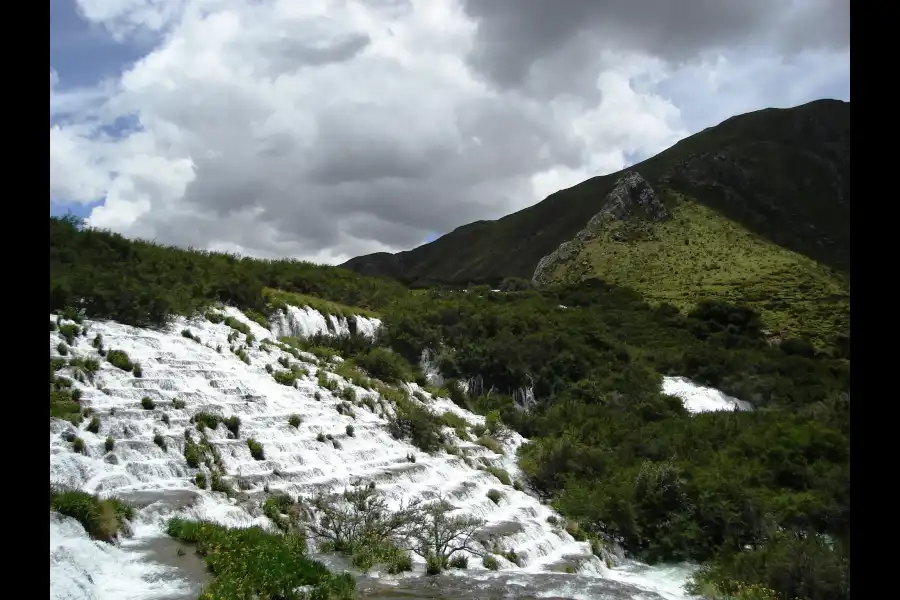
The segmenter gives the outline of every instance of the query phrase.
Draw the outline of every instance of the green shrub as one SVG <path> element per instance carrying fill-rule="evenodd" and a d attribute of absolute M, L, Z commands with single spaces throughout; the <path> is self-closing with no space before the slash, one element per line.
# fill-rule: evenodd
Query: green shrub
<path fill-rule="evenodd" d="M 462 570 L 467 569 L 468 565 L 468 558 L 465 554 L 457 553 L 449 561 L 449 567 Z"/>
<path fill-rule="evenodd" d="M 510 485 L 511 481 L 510 477 L 507 471 L 501 468 L 491 466 L 487 466 L 486 470 L 493 475 L 504 485 Z"/>
<path fill-rule="evenodd" d="M 116 349 L 108 351 L 106 358 L 109 363 L 115 367 L 127 372 L 133 372 L 135 365 L 125 351 Z"/>
<path fill-rule="evenodd" d="M 74 345 L 75 339 L 81 333 L 81 329 L 78 325 L 74 324 L 68 324 L 59 326 L 59 333 L 65 340 L 68 345 Z"/>
<path fill-rule="evenodd" d="M 173 399 L 172 401 L 172 405 L 174 409 L 184 409 L 186 406 L 186 402 L 183 400 L 177 399 Z"/>
<path fill-rule="evenodd" d="M 351 574 L 333 575 L 324 565 L 305 557 L 305 537 L 268 533 L 257 527 L 242 529 L 229 529 L 216 524 L 173 519 L 168 522 L 166 529 L 167 534 L 186 543 L 196 543 L 198 554 L 204 558 L 210 571 L 216 574 L 215 578 L 204 590 L 203 594 L 210 598 L 234 599 L 255 597 L 264 598 L 297 598 L 296 589 L 310 585 L 310 598 L 334 600 L 352 600 L 355 596 L 355 584 Z"/>
<path fill-rule="evenodd" d="M 302 422 L 302 416 L 295 414 L 293 414 L 288 417 L 288 422 L 291 427 L 298 428 Z"/>
<path fill-rule="evenodd" d="M 503 555 L 504 558 L 514 564 L 520 567 L 522 566 L 521 560 L 517 553 L 513 548 L 504 552 Z"/>
<path fill-rule="evenodd" d="M 229 431 L 236 437 L 238 437 L 241 422 L 239 417 L 236 415 L 229 417 L 222 417 L 215 414 L 203 412 L 198 412 L 191 419 L 196 425 L 197 430 L 202 432 L 206 427 L 215 431 L 220 423 L 224 424 Z"/>
<path fill-rule="evenodd" d="M 354 437 L 355 430 L 354 429 L 353 425 L 349 424 L 346 427 L 346 435 L 350 437 Z"/>
<path fill-rule="evenodd" d="M 57 346 L 56 348 L 58 353 L 62 356 L 67 356 L 69 352 L 68 348 L 64 342 L 60 342 Z"/>
<path fill-rule="evenodd" d="M 432 452 L 441 448 L 444 440 L 440 432 L 442 424 L 439 418 L 423 407 L 407 399 L 404 394 L 394 398 L 396 415 L 388 420 L 388 431 L 396 439 L 409 439 L 411 443 L 424 452 Z"/>
<path fill-rule="evenodd" d="M 98 434 L 99 432 L 101 423 L 99 418 L 97 416 L 93 416 L 86 428 L 86 430 L 94 434 Z"/>
<path fill-rule="evenodd" d="M 210 489 L 215 492 L 220 492 L 229 495 L 234 492 L 233 488 L 228 480 L 224 479 L 220 472 L 213 470 L 211 476 Z"/>
<path fill-rule="evenodd" d="M 184 448 L 184 455 L 187 465 L 191 468 L 199 468 L 201 462 L 204 454 L 201 448 L 195 443 L 189 439 L 187 439 Z"/>
<path fill-rule="evenodd" d="M 83 418 L 81 408 L 79 404 L 80 394 L 79 390 L 69 388 L 70 382 L 64 378 L 53 376 L 51 370 L 51 379 L 49 399 L 49 413 L 51 418 L 59 418 L 70 422 L 76 426 L 80 424 Z"/>
<path fill-rule="evenodd" d="M 491 410 L 486 416 L 485 421 L 485 425 L 488 432 L 493 433 L 498 433 L 501 428 L 501 418 L 499 410 Z"/>
<path fill-rule="evenodd" d="M 495 557 L 489 554 L 485 554 L 483 558 L 482 563 L 484 567 L 490 570 L 495 571 L 499 569 L 499 564 Z"/>
<path fill-rule="evenodd" d="M 430 555 L 426 557 L 426 574 L 431 576 L 440 574 L 446 566 L 446 561 L 445 557 L 441 556 Z"/>
<path fill-rule="evenodd" d="M 244 310 L 244 314 L 249 318 L 258 324 L 262 327 L 267 330 L 269 329 L 269 325 L 267 320 L 265 316 L 260 313 L 248 308 Z"/>
<path fill-rule="evenodd" d="M 141 405 L 144 410 L 153 410 L 156 406 L 154 401 L 150 398 L 145 396 L 141 400 Z"/>
<path fill-rule="evenodd" d="M 74 452 L 84 454 L 86 453 L 86 447 L 83 439 L 79 437 L 75 437 L 72 441 L 72 448 Z"/>
<path fill-rule="evenodd" d="M 263 447 L 261 444 L 252 438 L 248 438 L 246 442 L 252 456 L 255 460 L 260 461 L 265 459 Z"/>
<path fill-rule="evenodd" d="M 229 316 L 224 318 L 224 323 L 229 327 L 237 332 L 239 332 L 249 336 L 251 333 L 250 327 L 246 324 L 240 321 L 233 317 Z"/>
<path fill-rule="evenodd" d="M 495 489 L 490 489 L 486 495 L 494 504 L 498 504 L 501 498 L 502 498 L 502 494 L 499 490 Z"/>
<path fill-rule="evenodd" d="M 236 437 L 238 437 L 241 420 L 237 415 L 232 415 L 234 416 L 224 418 L 222 421 L 226 428 Z"/>
<path fill-rule="evenodd" d="M 114 438 L 108 437 L 105 440 L 105 452 L 109 452 L 113 451 L 115 444 Z"/>
<path fill-rule="evenodd" d="M 298 379 L 304 377 L 308 374 L 306 370 L 299 367 L 292 368 L 294 369 L 283 371 L 275 371 L 272 375 L 276 382 L 286 386 L 292 387 Z"/>
<path fill-rule="evenodd" d="M 389 383 L 412 381 L 413 377 L 412 369 L 405 359 L 398 354 L 386 348 L 380 347 L 371 347 L 364 352 L 355 356 L 352 361 L 359 367 L 365 370 L 370 376 Z"/>
<path fill-rule="evenodd" d="M 206 475 L 202 472 L 196 473 L 194 478 L 196 486 L 201 489 L 206 489 L 207 482 Z"/>
<path fill-rule="evenodd" d="M 336 391 L 339 386 L 338 380 L 328 377 L 326 371 L 320 369 L 317 374 L 318 384 L 320 388 L 326 389 L 332 392 Z"/>
<path fill-rule="evenodd" d="M 121 530 L 125 520 L 133 518 L 134 510 L 129 505 L 115 498 L 101 500 L 96 496 L 77 490 L 62 490 L 50 488 L 50 509 L 66 516 L 76 519 L 93 539 L 109 542 L 115 540 Z"/>
<path fill-rule="evenodd" d="M 155 444 L 165 452 L 167 451 L 167 445 L 165 439 L 163 435 L 159 433 L 155 433 L 153 440 Z"/>
<path fill-rule="evenodd" d="M 499 443 L 494 438 L 487 436 L 481 436 L 477 441 L 478 444 L 488 449 L 496 454 L 504 454 L 503 450 Z"/>

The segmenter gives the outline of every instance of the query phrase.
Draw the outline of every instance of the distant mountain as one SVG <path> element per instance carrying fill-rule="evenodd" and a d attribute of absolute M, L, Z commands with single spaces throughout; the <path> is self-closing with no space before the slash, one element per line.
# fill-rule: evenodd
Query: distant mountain
<path fill-rule="evenodd" d="M 427 245 L 395 254 L 382 253 L 354 258 L 341 266 L 364 274 L 389 276 L 410 283 L 496 283 L 506 277 L 529 278 L 535 285 L 573 283 L 593 276 L 637 290 L 649 300 L 686 309 L 707 298 L 748 304 L 760 312 L 773 338 L 796 333 L 826 345 L 849 332 L 849 189 L 850 103 L 824 99 L 789 109 L 767 109 L 734 117 L 685 139 L 658 155 L 621 172 L 592 179 L 552 195 L 540 203 L 496 221 L 480 221 L 459 228 Z"/>
<path fill-rule="evenodd" d="M 626 170 L 637 172 L 653 186 L 665 185 L 772 242 L 840 270 L 849 269 L 849 180 L 850 102 L 820 100 L 790 109 L 767 109 L 737 116 L 685 139 L 661 153 Z M 550 195 L 544 201 L 495 221 L 478 221 L 461 227 L 428 244 L 396 254 L 380 253 L 353 258 L 340 266 L 365 274 L 390 276 L 409 283 L 422 282 L 451 283 L 496 282 L 507 276 L 530 278 L 540 260 L 576 234 L 602 208 L 607 196 L 626 171 L 590 179 L 576 186 Z"/>

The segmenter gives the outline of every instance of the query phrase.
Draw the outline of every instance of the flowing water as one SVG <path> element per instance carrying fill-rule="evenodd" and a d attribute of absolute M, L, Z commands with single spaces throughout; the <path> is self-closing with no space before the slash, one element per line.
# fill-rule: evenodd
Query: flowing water
<path fill-rule="evenodd" d="M 245 335 L 229 343 L 230 327 L 200 319 L 179 319 L 163 332 L 107 322 L 84 321 L 88 331 L 70 346 L 70 356 L 100 358 L 90 340 L 101 333 L 105 348 L 123 350 L 143 367 L 142 379 L 103 362 L 95 378 L 73 383 L 83 393 L 81 404 L 92 409 L 102 422 L 98 435 L 56 419 L 50 422 L 50 482 L 127 500 L 139 507 L 131 536 L 116 546 L 90 540 L 76 521 L 50 513 L 51 600 L 194 599 L 208 576 L 199 560 L 163 534 L 160 525 L 172 515 L 208 519 L 230 526 L 272 526 L 261 510 L 265 488 L 294 495 L 341 489 L 354 479 L 372 480 L 395 502 L 424 494 L 445 493 L 459 511 L 485 519 L 484 534 L 519 555 L 521 567 L 498 556 L 500 571 L 490 572 L 474 559 L 466 571 L 425 578 L 423 562 L 417 560 L 413 573 L 395 577 L 375 572 L 359 577 L 359 597 L 388 599 L 639 598 L 676 600 L 687 597 L 681 588 L 692 569 L 687 565 L 649 567 L 609 553 L 603 561 L 592 554 L 588 543 L 578 542 L 546 519 L 557 514 L 529 492 L 502 485 L 493 475 L 469 465 L 499 466 L 521 480 L 514 458 L 516 448 L 526 440 L 514 433 L 502 442 L 502 456 L 470 441 L 455 439 L 461 455 L 427 454 L 389 435 L 381 408 L 354 407 L 354 419 L 335 410 L 342 400 L 317 384 L 317 367 L 309 355 L 308 374 L 293 387 L 278 384 L 264 368 L 287 354 L 273 344 L 258 342 L 284 335 L 345 334 L 352 331 L 372 337 L 381 323 L 374 319 L 327 318 L 312 309 L 291 307 L 278 315 L 270 332 L 231 307 L 222 311 L 248 325 L 257 341 L 248 350 L 249 366 L 229 349 L 245 342 Z M 236 497 L 197 488 L 192 481 L 198 470 L 188 467 L 184 458 L 185 431 L 193 414 L 201 411 L 241 417 L 237 439 L 222 425 L 207 434 L 221 455 L 227 475 L 242 490 Z M 689 410 L 734 409 L 736 401 L 682 379 L 666 378 L 671 393 L 683 397 Z M 424 393 L 427 407 L 436 413 L 453 412 L 475 426 L 485 420 L 410 384 L 410 389 Z M 245 441 L 251 436 L 264 445 L 265 460 L 253 460 Z M 85 454 L 74 453 L 66 440 L 74 432 L 85 441 Z M 59 333 L 50 332 L 50 355 L 58 356 Z M 331 434 L 341 447 L 316 441 L 317 434 Z M 485 495 L 492 487 L 504 493 L 497 505 Z M 304 417 L 298 429 L 287 424 L 291 413 Z M 144 411 L 141 398 L 150 396 L 157 408 Z M 116 440 L 113 452 L 105 452 L 104 441 L 108 435 Z M 153 440 L 156 432 L 164 436 L 167 448 L 163 451 Z M 335 556 L 323 559 L 336 568 L 346 567 Z M 199 342 L 180 335 L 184 328 L 190 329 Z M 357 398 L 376 393 L 356 387 Z M 186 402 L 182 410 L 172 407 L 174 398 Z M 348 424 L 354 425 L 355 436 L 345 434 Z M 67 366 L 60 374 L 76 376 Z M 331 373 L 344 386 L 350 383 Z"/>

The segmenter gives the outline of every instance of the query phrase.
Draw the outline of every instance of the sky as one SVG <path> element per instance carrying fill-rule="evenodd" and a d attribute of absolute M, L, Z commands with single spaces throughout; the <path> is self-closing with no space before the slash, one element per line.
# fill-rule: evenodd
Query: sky
<path fill-rule="evenodd" d="M 769 107 L 789 107 L 826 97 L 849 101 L 849 0 L 302 0 L 50 0 L 50 214 L 74 213 L 94 226 L 145 239 L 266 258 L 292 257 L 335 265 L 360 254 L 409 249 L 472 221 L 499 218 L 591 177 L 611 173 L 658 153 L 682 138 L 736 114 Z"/>

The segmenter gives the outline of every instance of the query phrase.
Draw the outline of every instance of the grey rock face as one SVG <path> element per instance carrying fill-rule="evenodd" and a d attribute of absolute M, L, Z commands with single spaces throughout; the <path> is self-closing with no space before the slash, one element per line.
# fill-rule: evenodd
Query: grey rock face
<path fill-rule="evenodd" d="M 572 240 L 562 243 L 556 250 L 539 261 L 532 278 L 532 285 L 539 286 L 546 284 L 550 274 L 557 265 L 567 262 L 576 256 L 586 242 L 594 238 L 605 223 L 615 220 L 622 220 L 636 215 L 651 221 L 660 221 L 670 218 L 670 214 L 650 184 L 637 171 L 627 171 L 616 183 L 612 191 L 607 195 L 601 208 L 588 222 L 584 229 L 578 232 Z"/>
<path fill-rule="evenodd" d="M 630 171 L 619 179 L 614 188 L 607 196 L 603 207 L 588 223 L 586 230 L 608 219 L 623 219 L 638 213 L 651 221 L 660 221 L 669 218 L 668 210 L 660 200 L 650 184 L 638 172 Z"/>

